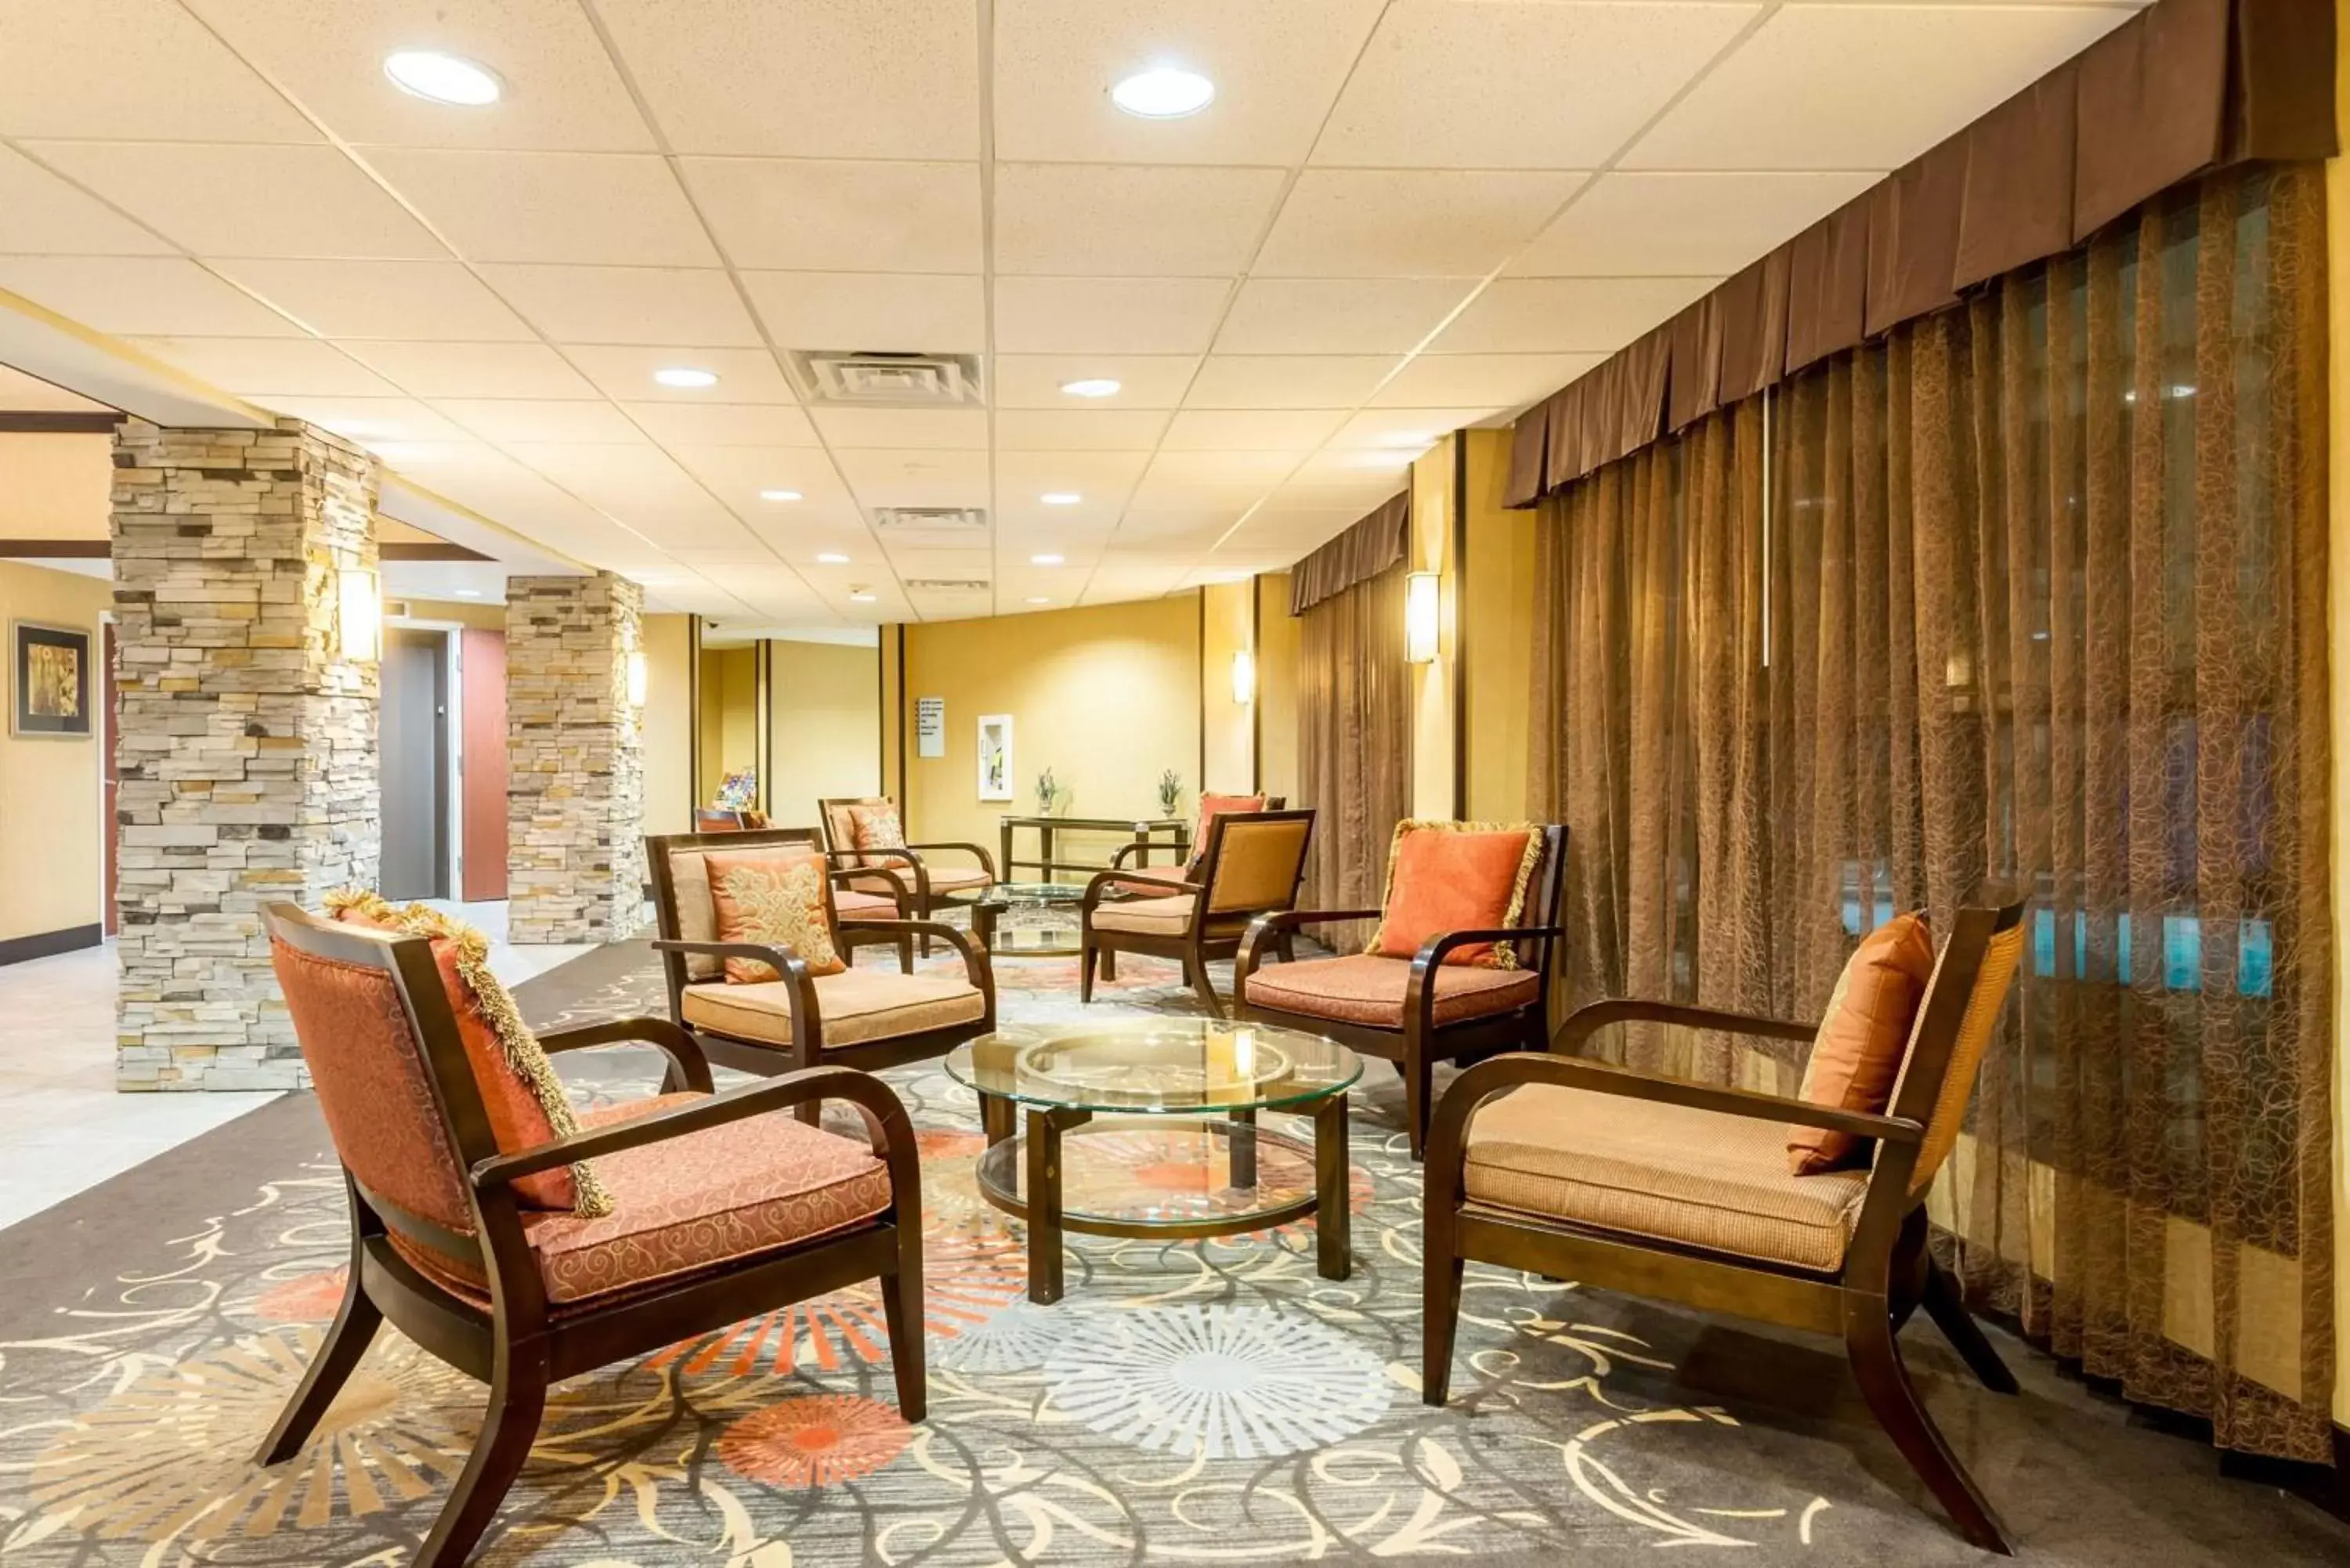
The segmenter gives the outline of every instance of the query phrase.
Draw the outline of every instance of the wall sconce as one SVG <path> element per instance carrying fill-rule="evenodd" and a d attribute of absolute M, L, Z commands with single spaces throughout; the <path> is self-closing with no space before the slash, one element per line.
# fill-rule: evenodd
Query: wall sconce
<path fill-rule="evenodd" d="M 1253 653 L 1245 649 L 1233 652 L 1231 670 L 1232 696 L 1236 705 L 1246 706 L 1253 701 L 1255 694 L 1256 670 Z"/>
<path fill-rule="evenodd" d="M 626 656 L 626 681 L 627 700 L 630 706 L 640 709 L 646 705 L 649 690 L 649 672 L 647 656 L 641 649 L 632 649 Z"/>
<path fill-rule="evenodd" d="M 377 661 L 380 659 L 382 605 L 380 580 L 376 573 L 359 569 L 344 569 L 338 572 L 338 626 L 342 657 L 354 661 Z"/>
<path fill-rule="evenodd" d="M 1440 618 L 1440 574 L 1433 572 L 1414 572 L 1407 576 L 1406 618 L 1406 661 L 1417 664 L 1431 663 L 1438 657 Z"/>

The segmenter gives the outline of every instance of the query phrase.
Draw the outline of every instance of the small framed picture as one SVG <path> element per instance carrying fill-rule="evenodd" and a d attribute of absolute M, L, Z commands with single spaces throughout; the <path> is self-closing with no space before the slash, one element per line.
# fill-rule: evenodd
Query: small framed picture
<path fill-rule="evenodd" d="M 10 733 L 20 736 L 89 737 L 92 732 L 93 687 L 90 631 L 19 620 L 10 625 Z"/>
<path fill-rule="evenodd" d="M 1014 798 L 1013 784 L 1013 716 L 1006 714 L 979 716 L 978 723 L 977 769 L 978 798 L 983 802 L 1009 802 Z"/>

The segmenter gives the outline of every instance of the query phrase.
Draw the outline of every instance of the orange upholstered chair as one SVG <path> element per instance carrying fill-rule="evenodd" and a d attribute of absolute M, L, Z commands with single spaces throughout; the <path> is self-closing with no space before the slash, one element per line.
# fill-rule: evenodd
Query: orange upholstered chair
<path fill-rule="evenodd" d="M 993 855 L 983 846 L 960 840 L 907 844 L 896 803 L 887 796 L 821 798 L 818 804 L 827 846 L 847 866 L 861 866 L 870 872 L 891 871 L 903 888 L 907 916 L 923 920 L 993 885 L 997 877 Z M 852 891 L 886 894 L 892 889 L 881 877 L 847 882 Z M 943 854 L 970 855 L 976 866 L 957 865 L 939 857 Z M 926 957 L 931 949 L 926 936 L 920 944 Z"/>
<path fill-rule="evenodd" d="M 1191 879 L 1158 879 L 1149 884 L 1151 896 L 1104 901 L 1113 890 L 1128 885 L 1126 874 L 1109 869 L 1093 876 L 1081 904 L 1081 1000 L 1091 1002 L 1097 967 L 1114 962 L 1114 953 L 1126 950 L 1179 961 L 1207 1012 L 1221 1018 L 1224 1011 L 1205 968 L 1209 961 L 1234 956 L 1253 918 L 1294 906 L 1316 814 L 1310 810 L 1222 813 L 1211 820 L 1201 854 L 1188 867 Z"/>

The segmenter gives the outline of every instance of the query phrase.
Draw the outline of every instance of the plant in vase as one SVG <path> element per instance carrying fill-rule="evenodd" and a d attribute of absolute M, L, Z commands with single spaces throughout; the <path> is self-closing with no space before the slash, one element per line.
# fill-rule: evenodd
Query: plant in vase
<path fill-rule="evenodd" d="M 1049 766 L 1039 774 L 1035 782 L 1035 790 L 1038 815 L 1049 815 L 1053 814 L 1062 793 L 1052 770 Z"/>
<path fill-rule="evenodd" d="M 1170 768 L 1164 771 L 1158 781 L 1158 797 L 1162 817 L 1172 818 L 1176 815 L 1182 793 L 1182 779 L 1177 770 Z"/>

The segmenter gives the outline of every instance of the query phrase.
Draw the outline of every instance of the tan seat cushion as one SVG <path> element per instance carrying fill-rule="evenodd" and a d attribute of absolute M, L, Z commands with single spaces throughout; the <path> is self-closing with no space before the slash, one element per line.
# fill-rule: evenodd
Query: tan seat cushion
<path fill-rule="evenodd" d="M 985 888 L 992 880 L 985 872 L 975 867 L 964 867 L 925 862 L 931 895 Z M 880 878 L 857 878 L 847 884 L 852 890 L 892 897 L 895 889 L 892 884 Z M 914 866 L 899 861 L 886 867 L 900 880 L 910 897 L 916 892 L 916 874 Z"/>
<path fill-rule="evenodd" d="M 1186 864 L 1128 867 L 1115 886 L 1119 892 L 1148 898 L 1166 896 L 1164 884 L 1189 880 L 1191 867 Z"/>
<path fill-rule="evenodd" d="M 1825 1272 L 1840 1267 L 1866 1191 L 1866 1171 L 1850 1170 L 1796 1177 L 1788 1170 L 1783 1124 L 1551 1085 L 1525 1085 L 1485 1105 L 1471 1120 L 1467 1138 L 1464 1190 L 1477 1203 Z"/>
<path fill-rule="evenodd" d="M 885 970 L 852 969 L 814 979 L 824 1047 L 837 1048 L 872 1041 L 894 1039 L 980 1019 L 985 1012 L 984 996 L 962 975 L 948 973 L 903 974 Z M 687 1023 L 756 1043 L 789 1046 L 792 987 L 785 980 L 756 984 L 697 984 L 683 989 L 681 1006 Z"/>
<path fill-rule="evenodd" d="M 1169 896 L 1101 904 L 1092 911 L 1091 919 L 1096 929 L 1166 936 L 1181 936 L 1188 930 L 1195 901 L 1192 894 Z"/>
<path fill-rule="evenodd" d="M 841 888 L 835 891 L 835 908 L 839 919 L 847 920 L 898 918 L 898 906 L 894 896 Z"/>
<path fill-rule="evenodd" d="M 1410 961 L 1368 954 L 1352 954 L 1328 959 L 1270 964 L 1248 977 L 1247 1000 L 1251 1003 L 1339 1022 L 1400 1028 Z M 1431 971 L 1437 995 L 1433 1017 L 1438 1024 L 1506 1012 L 1535 1001 L 1541 981 L 1536 971 L 1440 964 Z"/>

